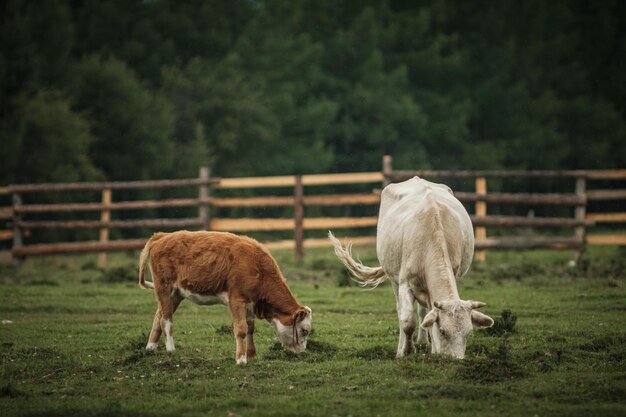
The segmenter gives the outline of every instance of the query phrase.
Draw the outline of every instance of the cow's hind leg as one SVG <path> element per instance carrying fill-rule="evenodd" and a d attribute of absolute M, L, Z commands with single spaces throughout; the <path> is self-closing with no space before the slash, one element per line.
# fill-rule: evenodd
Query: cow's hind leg
<path fill-rule="evenodd" d="M 392 285 L 396 299 L 396 304 L 399 322 L 399 340 L 396 358 L 400 358 L 415 352 L 415 347 L 412 338 L 416 325 L 416 320 L 414 310 L 415 299 L 410 289 L 406 283 L 394 284 Z"/>
<path fill-rule="evenodd" d="M 160 322 L 160 309 L 158 306 L 153 320 L 152 327 L 146 347 L 147 350 L 156 350 L 158 346 L 158 342 L 162 333 Z"/>
<path fill-rule="evenodd" d="M 163 332 L 161 320 L 161 312 L 160 307 L 157 307 L 152 326 L 148 342 L 146 346 L 146 350 L 156 350 L 158 346 L 158 342 Z M 183 299 L 179 298 L 174 300 L 172 312 L 174 312 L 182 300 Z"/>
<path fill-rule="evenodd" d="M 401 324 L 400 320 L 401 314 L 401 307 L 399 299 L 399 291 L 398 284 L 392 281 L 392 287 L 396 300 L 396 306 L 399 323 L 399 338 L 397 350 L 396 358 L 402 357 L 402 353 L 405 342 L 405 336 Z"/>
<path fill-rule="evenodd" d="M 179 295 L 177 291 L 173 289 L 166 289 L 168 290 L 161 291 L 156 294 L 159 301 L 159 323 L 161 330 L 165 335 L 166 339 L 166 349 L 169 353 L 175 350 L 173 335 L 173 315 L 183 298 Z"/>

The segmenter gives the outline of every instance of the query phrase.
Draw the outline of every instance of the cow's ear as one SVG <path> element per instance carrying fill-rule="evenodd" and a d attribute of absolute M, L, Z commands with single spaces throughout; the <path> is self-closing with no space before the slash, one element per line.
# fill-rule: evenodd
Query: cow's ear
<path fill-rule="evenodd" d="M 304 319 L 308 314 L 310 312 L 303 308 L 303 309 L 300 310 L 295 314 L 294 319 L 297 322 L 304 320 Z"/>
<path fill-rule="evenodd" d="M 486 315 L 475 310 L 472 310 L 471 315 L 471 319 L 473 324 L 479 327 L 489 327 L 493 326 L 494 322 L 494 320 L 490 317 Z"/>
<path fill-rule="evenodd" d="M 421 324 L 422 329 L 429 329 L 435 323 L 438 318 L 438 310 L 436 309 L 432 309 L 424 318 L 424 319 Z"/>

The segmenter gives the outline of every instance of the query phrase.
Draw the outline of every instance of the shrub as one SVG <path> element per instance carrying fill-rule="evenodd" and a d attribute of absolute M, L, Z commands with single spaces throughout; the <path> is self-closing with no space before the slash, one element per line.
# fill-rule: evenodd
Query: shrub
<path fill-rule="evenodd" d="M 460 366 L 457 370 L 457 376 L 464 380 L 489 383 L 512 379 L 521 378 L 526 375 L 526 371 L 511 356 L 509 349 L 509 343 L 508 338 L 506 335 L 501 338 L 501 343 L 496 352 L 485 356 L 480 356 L 467 358 L 460 362 Z"/>
<path fill-rule="evenodd" d="M 511 333 L 515 332 L 515 328 L 517 317 L 510 309 L 504 309 L 501 314 L 501 317 L 495 318 L 493 327 L 484 329 L 486 333 L 491 336 L 500 336 Z"/>

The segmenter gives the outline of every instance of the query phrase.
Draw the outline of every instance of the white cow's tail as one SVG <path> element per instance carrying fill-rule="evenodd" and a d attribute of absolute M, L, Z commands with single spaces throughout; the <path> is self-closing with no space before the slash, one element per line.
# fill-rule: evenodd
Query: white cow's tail
<path fill-rule="evenodd" d="M 375 268 L 366 266 L 352 257 L 351 250 L 351 243 L 348 243 L 344 248 L 341 244 L 329 230 L 328 236 L 333 244 L 336 255 L 346 267 L 358 280 L 359 284 L 363 287 L 376 287 L 385 281 L 387 277 L 381 266 Z"/>
<path fill-rule="evenodd" d="M 139 264 L 139 274 L 138 281 L 140 288 L 147 289 L 154 289 L 154 284 L 151 282 L 145 280 L 145 269 L 150 253 L 152 242 L 152 237 L 146 244 L 143 249 L 140 255 Z"/>

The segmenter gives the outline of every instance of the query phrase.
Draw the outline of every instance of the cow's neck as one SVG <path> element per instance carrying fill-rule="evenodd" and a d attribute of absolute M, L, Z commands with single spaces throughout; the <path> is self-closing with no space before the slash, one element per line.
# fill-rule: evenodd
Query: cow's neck
<path fill-rule="evenodd" d="M 266 319 L 279 318 L 283 321 L 293 316 L 301 307 L 289 289 L 277 265 L 275 270 L 269 272 L 263 277 L 262 292 L 260 299 L 255 303 L 255 312 L 258 317 Z"/>
<path fill-rule="evenodd" d="M 433 244 L 429 251 L 429 260 L 426 266 L 426 281 L 429 297 L 431 302 L 449 300 L 456 301 L 460 299 L 446 243 L 443 237 L 443 232 L 435 232 L 440 235 L 433 239 Z"/>

